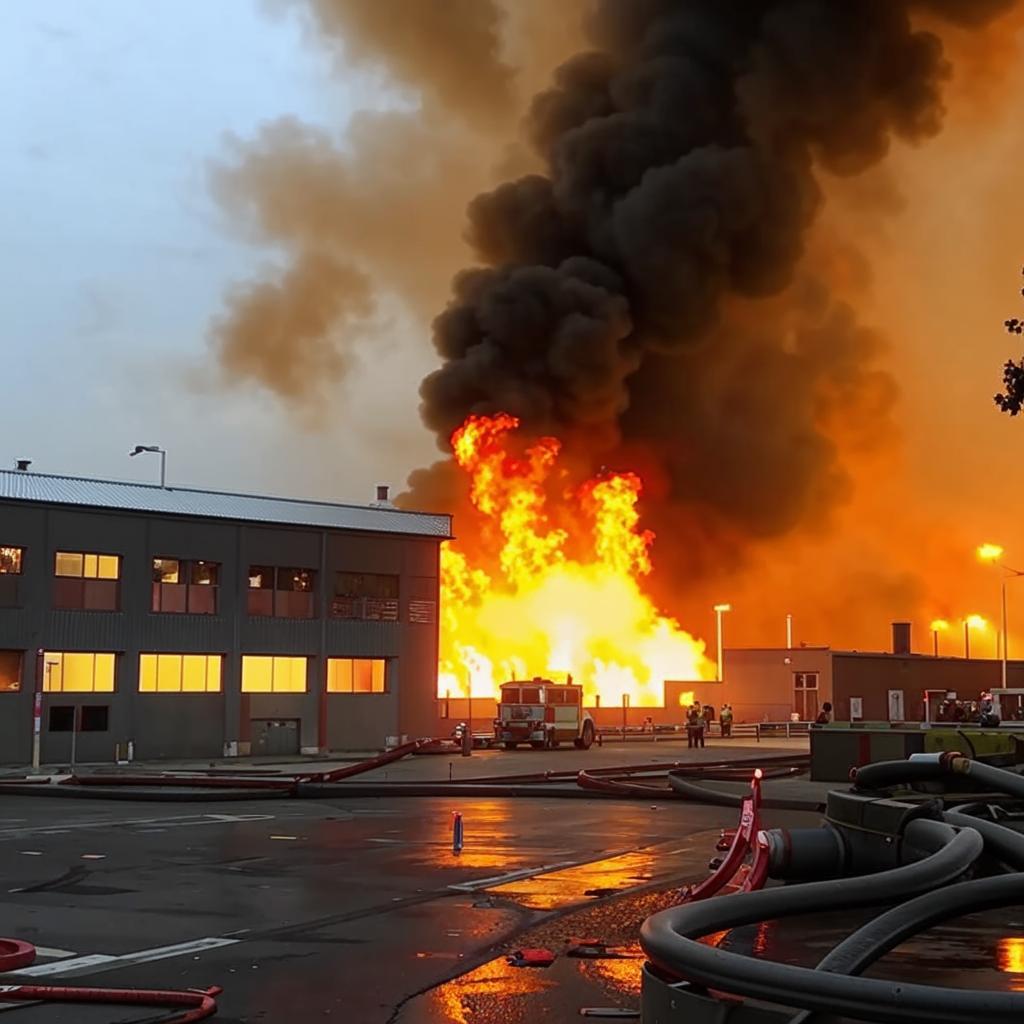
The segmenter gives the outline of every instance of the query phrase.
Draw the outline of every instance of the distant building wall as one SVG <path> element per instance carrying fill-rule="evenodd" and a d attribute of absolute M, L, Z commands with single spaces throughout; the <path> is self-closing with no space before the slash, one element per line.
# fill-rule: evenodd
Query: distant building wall
<path fill-rule="evenodd" d="M 20 663 L 20 679 L 0 689 L 0 764 L 26 764 L 31 758 L 34 695 L 48 680 L 42 652 L 114 654 L 115 680 L 113 692 L 45 692 L 42 701 L 41 751 L 44 762 L 65 762 L 70 756 L 67 708 L 106 707 L 105 716 L 89 713 L 89 729 L 76 735 L 78 761 L 109 761 L 132 740 L 139 758 L 206 758 L 252 751 L 254 732 L 266 738 L 266 722 L 297 723 L 298 744 L 303 752 L 379 748 L 392 734 L 435 735 L 437 726 L 435 696 L 438 637 L 438 567 L 440 538 L 203 519 L 154 513 L 60 506 L 0 499 L 0 546 L 21 549 L 21 572 L 0 576 L 0 655 Z M 66 581 L 54 575 L 57 551 L 112 554 L 120 558 L 116 610 L 55 607 Z M 215 614 L 154 611 L 154 559 L 216 563 L 218 570 Z M 251 613 L 250 566 L 297 568 L 316 573 L 311 618 Z M 140 654 L 211 655 L 222 659 L 218 692 L 140 692 Z M 247 655 L 307 658 L 305 693 L 242 693 L 242 657 Z M 386 692 L 327 692 L 327 660 L 333 658 L 386 660 Z M 337 610 L 335 586 L 339 572 L 397 577 L 396 600 L 360 606 L 355 615 Z"/>
<path fill-rule="evenodd" d="M 732 705 L 736 722 L 786 721 L 797 708 L 796 691 L 797 675 L 817 674 L 816 707 L 832 699 L 833 688 L 832 671 L 832 652 L 826 648 L 728 649 L 724 651 L 723 681 L 719 706 L 724 700 Z"/>

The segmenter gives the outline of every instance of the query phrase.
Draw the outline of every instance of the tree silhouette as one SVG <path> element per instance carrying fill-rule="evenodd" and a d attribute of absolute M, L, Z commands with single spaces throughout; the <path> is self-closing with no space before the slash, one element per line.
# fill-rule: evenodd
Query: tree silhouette
<path fill-rule="evenodd" d="M 994 400 L 1000 410 L 1012 416 L 1018 415 L 1024 407 L 1024 358 L 1018 361 L 1010 360 L 1004 364 L 1003 375 L 1004 391 L 994 396 Z M 1003 322 L 1008 333 L 1020 335 L 1024 332 L 1024 321 L 1015 316 Z M 1024 288 L 1020 292 L 1024 296 Z"/>

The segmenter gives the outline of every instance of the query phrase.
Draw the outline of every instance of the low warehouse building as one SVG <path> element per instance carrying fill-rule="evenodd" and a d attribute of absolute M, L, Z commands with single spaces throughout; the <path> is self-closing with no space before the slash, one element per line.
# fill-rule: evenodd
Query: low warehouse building
<path fill-rule="evenodd" d="M 38 700 L 42 761 L 67 762 L 74 733 L 79 761 L 109 761 L 131 742 L 137 759 L 309 753 L 380 747 L 389 735 L 431 735 L 435 728 L 440 543 L 451 534 L 450 516 L 400 511 L 382 498 L 374 506 L 353 506 L 0 470 L 0 763 L 28 763 Z"/>
<path fill-rule="evenodd" d="M 723 698 L 732 704 L 739 722 L 784 721 L 796 714 L 801 721 L 813 721 L 824 703 L 831 703 L 835 721 L 870 722 L 921 722 L 935 719 L 938 707 L 950 693 L 965 701 L 978 700 L 981 694 L 1001 685 L 1002 665 L 998 660 L 939 656 L 911 653 L 909 625 L 897 622 L 893 631 L 893 649 L 889 652 L 864 652 L 818 647 L 725 649 Z M 1007 678 L 1009 687 L 1024 687 L 1024 662 L 1008 661 Z"/>

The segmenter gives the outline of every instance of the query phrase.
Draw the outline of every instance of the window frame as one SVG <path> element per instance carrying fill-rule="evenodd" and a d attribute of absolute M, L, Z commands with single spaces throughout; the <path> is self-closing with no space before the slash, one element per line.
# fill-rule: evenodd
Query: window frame
<path fill-rule="evenodd" d="M 223 693 L 224 665 L 225 655 L 221 652 L 193 652 L 147 651 L 139 653 L 137 692 L 148 695 L 194 695 L 199 696 L 218 695 Z M 205 658 L 204 673 L 204 686 L 202 690 L 185 688 L 186 658 Z M 178 689 L 160 689 L 161 667 L 160 658 L 178 658 Z M 150 658 L 156 659 L 153 665 L 153 688 L 144 687 L 144 677 L 147 673 L 144 660 Z M 211 688 L 211 666 L 217 663 L 216 678 L 216 685 Z"/>
<path fill-rule="evenodd" d="M 309 693 L 309 665 L 313 656 L 307 655 L 292 655 L 243 653 L 241 657 L 239 685 L 239 692 L 243 694 L 258 695 L 265 695 L 270 694 L 278 696 L 287 695 L 297 696 Z M 275 663 L 282 661 L 303 661 L 302 689 L 278 689 L 273 686 L 277 667 Z M 269 660 L 271 664 L 271 685 L 269 689 L 258 689 L 246 688 L 246 663 L 247 659 L 256 659 Z M 294 663 L 289 670 L 289 675 L 294 669 Z"/>
<path fill-rule="evenodd" d="M 3 563 L 0 560 L 0 576 L 5 576 L 18 577 L 24 575 L 24 567 L 26 548 L 21 545 L 0 545 L 0 554 L 6 551 L 17 551 L 18 567 L 16 571 L 8 571 L 2 568 Z"/>
<path fill-rule="evenodd" d="M 60 579 L 77 579 L 110 582 L 121 582 L 123 556 L 118 553 L 94 551 L 68 550 L 54 549 L 53 576 Z M 82 573 L 63 573 L 58 571 L 57 562 L 61 555 L 66 556 L 78 557 L 82 559 Z M 114 558 L 116 565 L 116 575 L 112 576 L 99 575 L 100 559 Z M 96 574 L 91 575 L 86 572 L 89 557 L 96 560 Z"/>
<path fill-rule="evenodd" d="M 393 659 L 377 657 L 340 656 L 331 656 L 326 659 L 326 668 L 324 684 L 326 693 L 330 695 L 355 696 L 382 696 L 391 692 L 390 683 L 391 670 L 389 662 Z M 356 689 L 356 663 L 368 663 L 370 667 L 370 689 Z M 332 687 L 332 666 L 335 667 L 334 676 L 338 675 L 342 663 L 347 663 L 349 667 L 348 676 L 349 688 Z M 380 665 L 380 689 L 374 688 L 376 667 Z"/>
<path fill-rule="evenodd" d="M 110 651 L 57 651 L 45 650 L 43 655 L 42 693 L 78 694 L 118 693 L 118 653 Z M 68 689 L 64 687 L 65 665 L 64 659 L 67 655 L 78 656 L 91 656 L 92 660 L 91 689 Z M 96 688 L 97 658 L 111 658 L 111 687 Z M 53 673 L 45 671 L 47 664 L 54 665 L 50 658 L 59 657 L 60 671 L 59 678 L 60 684 L 57 688 L 52 685 Z"/>
<path fill-rule="evenodd" d="M 192 559 L 154 555 L 151 559 L 151 590 L 150 613 L 158 615 L 218 615 L 220 611 L 220 579 L 224 563 L 210 559 Z M 156 562 L 174 562 L 177 566 L 177 582 L 164 581 L 156 578 Z M 216 583 L 193 582 L 196 565 L 214 568 Z M 212 610 L 200 610 L 192 602 L 192 589 L 212 595 Z M 173 604 L 182 607 L 164 607 L 165 596 Z M 164 587 L 177 589 L 165 593 Z M 183 600 L 173 600 L 172 596 L 179 597 Z"/>
<path fill-rule="evenodd" d="M 0 688 L 0 695 L 9 694 L 17 694 L 22 692 L 24 680 L 25 651 L 17 648 L 4 648 L 0 650 L 0 657 L 7 654 L 18 656 L 17 676 L 16 685 L 12 688 L 4 689 Z"/>
<path fill-rule="evenodd" d="M 319 570 L 301 566 L 277 566 L 250 564 L 247 574 L 248 586 L 246 592 L 246 613 L 251 618 L 279 618 L 308 621 L 318 618 L 318 598 Z M 308 587 L 302 588 L 291 586 L 284 588 L 279 585 L 289 575 L 293 584 L 300 573 L 308 578 Z M 252 581 L 258 577 L 262 582 L 255 586 Z M 295 614 L 295 610 L 308 611 L 308 614 Z M 294 595 L 308 595 L 307 601 Z M 270 598 L 253 596 L 268 594 Z"/>

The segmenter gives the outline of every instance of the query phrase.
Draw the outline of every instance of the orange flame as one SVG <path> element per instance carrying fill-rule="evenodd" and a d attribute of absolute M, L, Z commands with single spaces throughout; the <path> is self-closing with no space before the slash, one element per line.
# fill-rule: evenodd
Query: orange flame
<path fill-rule="evenodd" d="M 631 706 L 657 706 L 663 702 L 663 679 L 715 679 L 715 666 L 704 656 L 704 644 L 681 629 L 676 620 L 661 614 L 641 588 L 641 579 L 651 571 L 652 531 L 640 529 L 636 506 L 643 484 L 633 473 L 610 473 L 587 481 L 568 497 L 580 511 L 572 535 L 549 522 L 546 491 L 556 469 L 561 446 L 555 437 L 537 439 L 519 458 L 508 451 L 507 441 L 520 422 L 508 413 L 491 416 L 471 416 L 451 437 L 456 462 L 471 477 L 470 498 L 498 536 L 497 569 L 493 577 L 451 542 L 442 549 L 442 626 L 439 695 L 493 697 L 504 680 L 542 675 L 558 678 L 570 672 L 590 700 L 599 695 L 603 706 L 618 705 L 628 693 Z M 569 556 L 569 546 L 586 554 Z"/>

